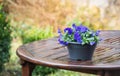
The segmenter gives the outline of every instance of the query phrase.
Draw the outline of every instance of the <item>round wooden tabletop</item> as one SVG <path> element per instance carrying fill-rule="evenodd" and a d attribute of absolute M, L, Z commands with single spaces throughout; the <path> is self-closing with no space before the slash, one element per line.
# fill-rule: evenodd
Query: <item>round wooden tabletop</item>
<path fill-rule="evenodd" d="M 114 31 L 101 31 L 100 37 L 103 39 L 101 42 L 99 42 L 95 50 L 94 55 L 92 60 L 88 61 L 77 61 L 69 59 L 68 52 L 67 48 L 66 47 L 59 44 L 57 40 L 57 38 L 53 38 L 44 40 L 37 41 L 20 46 L 17 50 L 17 54 L 21 59 L 34 64 L 38 64 L 39 65 L 52 67 L 66 69 L 70 70 L 74 70 L 78 71 L 82 69 L 83 70 L 89 69 L 94 70 L 102 70 L 100 69 L 107 70 L 115 70 L 120 69 L 120 31 L 116 31 L 118 30 Z"/>

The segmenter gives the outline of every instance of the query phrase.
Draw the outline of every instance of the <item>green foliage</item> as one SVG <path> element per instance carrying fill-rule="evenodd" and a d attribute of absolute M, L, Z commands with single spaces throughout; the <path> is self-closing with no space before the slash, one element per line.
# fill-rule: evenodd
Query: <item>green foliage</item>
<path fill-rule="evenodd" d="M 11 35 L 10 37 L 11 31 L 11 30 L 10 26 L 9 21 L 6 20 L 6 16 L 5 12 L 3 12 L 0 8 L 0 70 L 1 72 L 4 68 L 4 63 L 8 62 L 9 60 L 9 56 L 10 56 L 9 52 L 11 40 Z"/>
<path fill-rule="evenodd" d="M 48 75 L 51 76 L 80 76 L 82 75 L 78 72 L 71 71 L 63 70 L 59 70 L 58 72 Z"/>
<path fill-rule="evenodd" d="M 50 67 L 37 66 L 33 72 L 32 75 L 35 76 L 45 76 L 49 74 L 53 73 L 57 71 L 57 69 L 49 68 Z"/>
<path fill-rule="evenodd" d="M 23 31 L 21 35 L 21 36 L 23 43 L 28 43 L 34 41 L 43 39 L 47 38 L 52 37 L 54 36 L 53 32 L 52 27 L 48 26 L 50 27 L 48 27 L 44 29 L 42 27 L 42 29 L 35 27 L 30 28 Z"/>
<path fill-rule="evenodd" d="M 71 21 L 68 21 L 67 24 L 69 26 L 71 26 L 73 23 L 77 25 L 77 26 L 81 24 L 83 22 L 80 22 L 80 20 L 76 18 Z"/>
<path fill-rule="evenodd" d="M 82 24 L 88 27 L 88 28 L 92 28 L 90 29 L 94 30 L 96 29 L 92 26 L 94 26 L 91 22 L 86 20 L 87 21 L 81 21 L 77 18 L 73 19 L 72 21 L 68 21 L 67 24 L 67 25 L 71 27 L 71 26 L 74 22 L 78 27 L 81 23 Z"/>
<path fill-rule="evenodd" d="M 92 74 L 87 74 L 78 72 L 65 70 L 60 70 L 57 72 L 53 73 L 47 76 L 97 76 Z"/>

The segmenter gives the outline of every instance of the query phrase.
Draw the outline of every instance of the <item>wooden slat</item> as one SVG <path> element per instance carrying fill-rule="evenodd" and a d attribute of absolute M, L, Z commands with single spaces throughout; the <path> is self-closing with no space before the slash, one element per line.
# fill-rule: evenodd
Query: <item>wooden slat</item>
<path fill-rule="evenodd" d="M 54 46 L 51 46 L 50 48 L 47 46 L 45 46 L 41 48 L 34 50 L 32 50 L 32 53 L 37 54 L 44 52 L 44 53 L 50 51 L 50 50 L 54 50 L 56 48 L 62 48 L 64 46 L 58 45 Z M 47 48 L 46 49 L 46 47 L 47 47 Z"/>
<path fill-rule="evenodd" d="M 64 52 L 66 50 L 62 48 L 59 49 L 55 50 L 52 50 L 52 49 L 45 52 L 42 52 L 38 55 L 37 53 L 37 57 L 43 57 L 46 58 L 44 57 L 49 58 L 51 55 L 60 54 L 60 52 Z"/>

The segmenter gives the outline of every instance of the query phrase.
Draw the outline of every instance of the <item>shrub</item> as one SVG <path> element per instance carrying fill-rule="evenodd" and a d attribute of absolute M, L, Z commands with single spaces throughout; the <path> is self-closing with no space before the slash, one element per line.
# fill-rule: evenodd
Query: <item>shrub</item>
<path fill-rule="evenodd" d="M 1 72 L 4 68 L 4 63 L 8 62 L 9 60 L 9 56 L 10 56 L 9 52 L 11 40 L 11 36 L 10 35 L 11 33 L 9 21 L 6 20 L 6 13 L 1 10 L 3 9 L 0 9 L 0 70 Z"/>
<path fill-rule="evenodd" d="M 48 26 L 50 27 L 40 29 L 40 28 L 35 27 L 31 27 L 30 29 L 30 27 L 27 29 L 22 31 L 21 36 L 22 40 L 24 44 L 27 43 L 39 40 L 51 37 L 55 36 L 54 35 L 52 31 L 53 31 L 52 28 L 53 27 Z"/>
<path fill-rule="evenodd" d="M 47 67 L 41 66 L 37 66 L 33 72 L 32 75 L 35 76 L 48 76 L 46 75 L 51 74 L 57 71 L 57 69 Z"/>

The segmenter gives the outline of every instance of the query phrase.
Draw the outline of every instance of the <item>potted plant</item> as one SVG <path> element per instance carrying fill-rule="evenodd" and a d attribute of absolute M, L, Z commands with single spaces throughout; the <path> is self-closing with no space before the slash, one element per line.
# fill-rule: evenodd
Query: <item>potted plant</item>
<path fill-rule="evenodd" d="M 58 40 L 60 44 L 67 46 L 69 53 L 69 55 L 70 59 L 79 60 L 91 60 L 96 46 L 97 44 L 100 40 L 99 35 L 100 31 L 96 30 L 98 31 L 95 31 L 91 30 L 85 26 L 81 24 L 78 26 L 76 24 L 72 24 L 72 27 L 68 27 L 64 29 L 64 33 L 62 33 L 60 29 L 58 30 L 59 36 Z"/>

